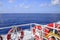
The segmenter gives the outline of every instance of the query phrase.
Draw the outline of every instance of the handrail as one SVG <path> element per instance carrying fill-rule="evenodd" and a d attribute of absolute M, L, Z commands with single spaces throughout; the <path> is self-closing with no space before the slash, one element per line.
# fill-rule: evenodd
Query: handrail
<path fill-rule="evenodd" d="M 30 24 L 25 24 L 17 25 L 5 27 L 0 28 L 1 29 L 5 29 L 15 27 L 25 26 L 34 24 L 35 25 L 37 23 L 28 23 Z"/>

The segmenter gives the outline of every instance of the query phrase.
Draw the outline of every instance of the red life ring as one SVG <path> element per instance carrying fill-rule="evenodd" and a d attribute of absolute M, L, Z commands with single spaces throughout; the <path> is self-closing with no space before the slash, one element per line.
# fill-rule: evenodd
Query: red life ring
<path fill-rule="evenodd" d="M 45 36 L 47 36 L 50 30 L 51 29 L 45 28 L 44 31 L 45 32 Z"/>
<path fill-rule="evenodd" d="M 0 34 L 0 40 L 3 40 L 3 38 Z"/>
<path fill-rule="evenodd" d="M 60 24 L 57 24 L 57 29 L 60 29 Z M 60 30 L 57 31 L 60 32 Z"/>
<path fill-rule="evenodd" d="M 42 30 L 42 27 L 39 25 L 38 26 L 34 26 L 32 30 L 35 40 L 42 40 L 42 38 L 36 34 L 36 32 L 40 31 L 40 30 Z M 36 30 L 36 29 L 38 29 Z M 37 30 L 39 30 L 37 31 Z"/>
<path fill-rule="evenodd" d="M 11 33 L 15 30 L 11 29 L 10 30 L 7 35 L 7 40 L 11 40 L 12 38 L 11 39 L 12 34 Z M 23 30 L 19 30 L 20 33 L 18 34 L 20 34 L 18 39 L 17 40 L 23 39 L 24 35 L 24 31 Z"/>

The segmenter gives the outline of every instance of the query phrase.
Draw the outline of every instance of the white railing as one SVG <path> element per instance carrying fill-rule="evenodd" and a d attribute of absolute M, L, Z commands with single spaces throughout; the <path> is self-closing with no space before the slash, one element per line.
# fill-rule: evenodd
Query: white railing
<path fill-rule="evenodd" d="M 38 23 L 28 23 L 30 24 L 25 24 L 17 25 L 6 27 L 4 27 L 0 28 L 1 29 L 5 29 L 15 27 L 27 26 L 30 25 L 30 27 L 32 27 L 33 24 L 36 25 L 41 25 L 43 29 L 41 30 L 43 34 L 44 33 L 45 33 L 43 30 L 45 27 L 50 28 L 56 30 L 60 30 L 60 29 L 56 28 L 50 27 L 46 25 L 36 24 Z M 47 39 L 44 37 L 43 37 L 43 38 Z M 30 29 L 31 29 L 31 28 L 30 28 Z"/>
<path fill-rule="evenodd" d="M 37 23 L 28 23 L 30 24 L 25 24 L 17 25 L 5 27 L 0 28 L 1 29 L 5 29 L 9 28 L 16 27 L 26 26 L 34 24 L 35 25 Z"/>

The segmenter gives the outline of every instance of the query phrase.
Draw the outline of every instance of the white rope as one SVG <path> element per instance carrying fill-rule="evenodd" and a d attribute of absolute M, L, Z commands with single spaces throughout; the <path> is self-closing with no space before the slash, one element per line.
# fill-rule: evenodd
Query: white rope
<path fill-rule="evenodd" d="M 52 27 L 46 25 L 45 27 L 57 30 L 60 30 L 60 29 Z"/>

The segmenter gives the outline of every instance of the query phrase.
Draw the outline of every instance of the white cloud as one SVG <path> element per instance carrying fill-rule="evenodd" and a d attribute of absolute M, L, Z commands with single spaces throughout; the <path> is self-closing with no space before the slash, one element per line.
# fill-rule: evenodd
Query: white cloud
<path fill-rule="evenodd" d="M 60 5 L 60 0 L 51 0 L 51 4 L 54 5 Z"/>
<path fill-rule="evenodd" d="M 18 7 L 22 7 L 26 4 L 23 3 L 18 5 L 20 6 Z"/>
<path fill-rule="evenodd" d="M 15 6 L 17 9 L 17 7 L 20 8 L 29 8 L 30 6 L 31 5 L 27 5 L 23 3 Z"/>
<path fill-rule="evenodd" d="M 0 0 L 0 6 L 4 5 L 3 4 Z"/>
<path fill-rule="evenodd" d="M 9 3 L 13 3 L 15 1 L 13 0 L 8 0 Z"/>
<path fill-rule="evenodd" d="M 38 6 L 42 7 L 48 7 L 56 5 L 60 6 L 60 0 L 51 0 L 51 3 L 43 3 Z"/>
<path fill-rule="evenodd" d="M 40 4 L 40 7 L 44 7 L 48 5 L 46 4 Z"/>
<path fill-rule="evenodd" d="M 43 3 L 38 6 L 42 7 L 50 7 L 52 5 L 45 3 Z"/>
<path fill-rule="evenodd" d="M 27 5 L 23 7 L 27 9 L 31 7 Z"/>

